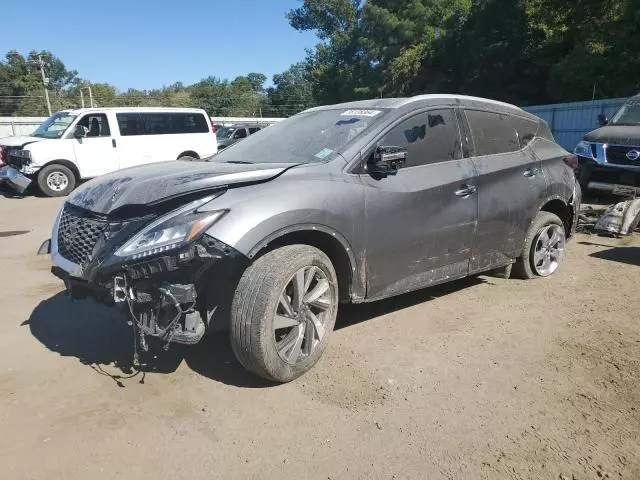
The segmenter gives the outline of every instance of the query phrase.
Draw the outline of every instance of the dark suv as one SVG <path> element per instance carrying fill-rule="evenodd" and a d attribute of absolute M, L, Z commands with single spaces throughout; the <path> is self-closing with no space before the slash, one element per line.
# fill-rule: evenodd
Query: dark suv
<path fill-rule="evenodd" d="M 160 337 L 164 342 L 197 343 L 207 330 L 228 328 L 234 352 L 244 366 L 259 375 L 282 382 L 296 378 L 312 367 L 321 355 L 333 330 L 339 302 L 369 302 L 492 270 L 512 267 L 525 279 L 553 275 L 565 257 L 565 241 L 574 231 L 581 194 L 571 166 L 576 159 L 555 143 L 545 122 L 512 105 L 477 98 L 429 94 L 411 98 L 372 100 L 310 109 L 279 123 L 204 162 L 167 162 L 115 172 L 83 184 L 62 206 L 55 222 L 50 246 L 54 274 L 63 279 L 72 297 L 92 296 L 107 303 L 121 304 L 133 322 L 134 340 L 146 349 L 146 336 Z"/>
<path fill-rule="evenodd" d="M 629 99 L 616 113 L 610 120 L 602 115 L 597 119 L 602 127 L 587 134 L 577 146 L 575 150 L 579 160 L 578 176 L 583 189 L 591 189 L 605 191 L 615 194 L 634 196 L 640 195 L 640 94 Z"/>
<path fill-rule="evenodd" d="M 264 126 L 256 125 L 233 125 L 231 126 L 219 128 L 216 132 L 218 147 L 219 151 L 230 146 L 239 141 L 261 130 Z"/>

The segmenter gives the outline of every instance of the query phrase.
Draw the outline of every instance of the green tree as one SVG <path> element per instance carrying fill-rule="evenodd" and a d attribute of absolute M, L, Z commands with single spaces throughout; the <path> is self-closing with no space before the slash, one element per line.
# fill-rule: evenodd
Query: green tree
<path fill-rule="evenodd" d="M 287 71 L 273 76 L 273 86 L 267 90 L 268 100 L 268 116 L 288 116 L 299 112 L 315 105 L 315 101 L 313 95 L 312 83 L 309 79 L 306 63 L 301 62 L 291 66 Z"/>
<path fill-rule="evenodd" d="M 363 4 L 360 0 L 304 0 L 301 6 L 288 12 L 287 16 L 292 27 L 300 31 L 309 30 L 315 31 L 321 41 L 313 51 L 309 51 L 305 61 L 315 100 L 321 103 L 331 103 L 372 96 L 378 83 L 372 63 L 370 52 L 362 30 L 364 9 Z"/>
<path fill-rule="evenodd" d="M 77 82 L 77 72 L 66 68 L 62 61 L 47 51 L 31 51 L 26 58 L 17 52 L 11 51 L 6 54 L 4 62 L 0 63 L 0 113 L 7 115 L 30 115 L 39 116 L 48 114 L 44 94 L 44 88 L 38 63 L 40 56 L 45 64 L 45 74 L 49 80 L 48 89 L 54 99 L 59 92 L 65 92 Z"/>

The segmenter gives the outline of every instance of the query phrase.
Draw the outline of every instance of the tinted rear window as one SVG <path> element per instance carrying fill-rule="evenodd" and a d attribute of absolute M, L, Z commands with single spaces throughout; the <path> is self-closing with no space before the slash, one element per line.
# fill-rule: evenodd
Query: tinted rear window
<path fill-rule="evenodd" d="M 550 141 L 555 142 L 555 140 L 552 132 L 547 122 L 543 120 L 542 119 L 539 123 L 539 128 L 537 134 L 538 137 L 544 138 Z"/>
<path fill-rule="evenodd" d="M 470 126 L 475 149 L 475 155 L 480 156 L 510 152 L 516 151 L 521 148 L 517 131 L 511 123 L 514 117 L 506 114 L 502 114 L 472 110 L 465 110 Z"/>
<path fill-rule="evenodd" d="M 511 124 L 515 130 L 517 134 L 520 148 L 524 148 L 533 140 L 537 133 L 539 125 L 539 122 L 538 122 L 521 117 L 513 116 L 511 118 Z"/>
<path fill-rule="evenodd" d="M 197 113 L 161 113 L 144 112 L 142 113 L 119 113 L 116 115 L 121 135 L 125 136 L 144 135 L 157 135 L 176 134 L 199 133 L 209 133 L 209 126 L 207 120 L 204 115 Z"/>

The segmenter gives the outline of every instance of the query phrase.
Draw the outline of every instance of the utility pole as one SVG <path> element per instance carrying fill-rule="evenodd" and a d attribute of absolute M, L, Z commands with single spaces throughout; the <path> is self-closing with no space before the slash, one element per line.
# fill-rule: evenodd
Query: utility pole
<path fill-rule="evenodd" d="M 44 66 L 45 64 L 43 60 L 41 55 L 38 55 L 38 64 L 40 68 L 44 89 L 49 115 L 50 116 L 52 115 L 52 111 L 51 106 L 48 89 L 49 79 L 45 76 Z"/>

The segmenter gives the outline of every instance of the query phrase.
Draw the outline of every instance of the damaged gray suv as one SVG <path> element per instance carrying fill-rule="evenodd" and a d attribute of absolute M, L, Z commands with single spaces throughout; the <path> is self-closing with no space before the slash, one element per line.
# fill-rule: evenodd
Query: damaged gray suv
<path fill-rule="evenodd" d="M 428 94 L 412 98 L 371 100 L 309 109 L 245 139 L 216 156 L 201 162 L 168 162 L 127 169 L 92 180 L 76 190 L 59 211 L 50 240 L 40 250 L 52 253 L 53 273 L 63 280 L 73 298 L 90 296 L 106 303 L 120 305 L 131 319 L 135 346 L 147 349 L 147 337 L 157 337 L 168 347 L 169 343 L 196 344 L 210 330 L 229 330 L 234 353 L 247 370 L 282 383 L 299 377 L 319 360 L 332 332 L 340 302 L 370 302 L 490 270 L 516 271 L 524 279 L 553 275 L 565 257 L 565 244 L 575 228 L 581 193 L 574 176 L 575 158 L 555 143 L 545 122 L 512 105 L 471 97 Z"/>

